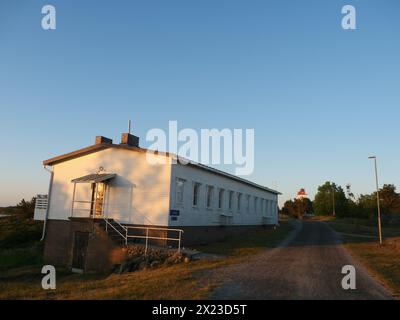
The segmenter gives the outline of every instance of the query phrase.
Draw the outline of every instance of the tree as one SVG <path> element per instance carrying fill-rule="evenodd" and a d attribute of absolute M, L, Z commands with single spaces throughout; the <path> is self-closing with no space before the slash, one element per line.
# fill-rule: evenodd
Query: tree
<path fill-rule="evenodd" d="M 341 216 L 345 216 L 348 212 L 348 200 L 341 186 L 338 186 L 334 183 L 328 181 L 322 185 L 318 187 L 318 191 L 314 199 L 313 206 L 316 215 L 333 215 L 334 204 L 335 208 L 336 215 Z"/>
<path fill-rule="evenodd" d="M 354 211 L 352 211 L 352 215 L 357 216 L 361 218 L 370 218 L 377 214 L 377 207 L 376 192 L 374 193 L 365 195 L 361 194 L 357 200 L 356 205 L 356 207 Z"/>
<path fill-rule="evenodd" d="M 311 200 L 307 198 L 303 198 L 305 199 L 299 199 L 289 200 L 285 202 L 283 207 L 282 209 L 282 213 L 296 218 L 300 219 L 307 213 L 312 213 L 313 211 L 313 206 Z"/>
<path fill-rule="evenodd" d="M 309 213 L 309 214 L 313 212 L 313 204 L 311 200 L 307 198 L 302 198 L 304 199 L 295 199 L 295 203 L 297 208 L 298 208 L 298 213 L 301 218 L 306 214 Z"/>
<path fill-rule="evenodd" d="M 400 194 L 396 192 L 396 187 L 392 184 L 385 184 L 379 191 L 379 195 L 381 203 L 382 209 L 382 213 L 385 214 L 393 214 L 400 213 Z"/>
<path fill-rule="evenodd" d="M 33 217 L 35 206 L 36 198 L 34 197 L 29 201 L 25 201 L 27 200 L 23 199 L 17 204 L 16 209 L 16 213 L 24 215 L 28 217 Z"/>
<path fill-rule="evenodd" d="M 295 216 L 297 217 L 295 213 L 293 200 L 287 200 L 284 204 L 281 211 L 283 214 L 294 217 Z"/>
<path fill-rule="evenodd" d="M 395 214 L 400 214 L 400 194 L 396 192 L 396 187 L 392 184 L 385 184 L 379 191 L 379 195 L 382 214 L 386 215 Z M 362 218 L 370 218 L 376 216 L 377 212 L 377 199 L 376 192 L 369 194 L 361 194 L 357 200 L 357 211 L 352 213 Z"/>

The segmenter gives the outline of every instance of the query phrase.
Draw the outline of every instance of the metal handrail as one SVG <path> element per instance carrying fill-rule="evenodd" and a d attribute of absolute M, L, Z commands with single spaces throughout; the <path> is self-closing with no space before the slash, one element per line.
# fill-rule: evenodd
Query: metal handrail
<path fill-rule="evenodd" d="M 122 228 L 125 230 L 127 230 L 127 227 L 121 224 L 118 220 L 114 219 L 111 219 L 114 221 Z"/>
<path fill-rule="evenodd" d="M 108 219 L 104 218 L 104 220 L 106 223 L 106 230 L 107 232 L 107 227 L 108 225 L 114 229 L 122 238 L 124 238 L 126 245 L 127 243 L 127 235 L 124 236 L 118 229 L 117 231 L 117 227 L 116 229 L 113 224 L 108 221 Z M 125 229 L 124 227 L 125 231 L 127 231 L 126 228 Z"/>
<path fill-rule="evenodd" d="M 145 245 L 145 254 L 147 254 L 148 248 L 148 240 L 160 240 L 173 241 L 177 241 L 178 243 L 178 252 L 182 251 L 181 250 L 182 234 L 183 236 L 184 232 L 182 229 L 162 228 L 154 227 L 141 227 L 127 226 L 127 238 L 131 238 L 144 239 L 146 240 Z M 179 235 L 178 238 L 163 237 L 153 236 L 149 236 L 149 231 L 154 231 L 154 230 L 170 232 L 178 232 Z M 146 235 L 129 235 L 129 229 L 142 230 L 146 230 Z"/>
<path fill-rule="evenodd" d="M 106 224 L 106 232 L 109 225 L 125 240 L 125 244 L 127 245 L 128 239 L 132 238 L 141 239 L 145 239 L 145 254 L 147 254 L 149 245 L 148 244 L 149 240 L 155 240 L 178 241 L 178 252 L 182 251 L 181 250 L 182 235 L 185 233 L 182 229 L 162 228 L 158 227 L 145 227 L 125 226 L 121 224 L 118 220 L 113 218 L 112 221 L 119 225 L 119 226 L 125 230 L 125 236 L 109 221 L 110 219 L 104 217 Z M 178 232 L 179 236 L 176 238 L 167 237 L 149 236 L 149 231 L 158 231 L 174 232 Z M 138 230 L 142 230 L 146 231 L 146 235 L 129 235 L 129 230 L 131 229 Z"/>
<path fill-rule="evenodd" d="M 147 239 L 160 240 L 164 240 L 179 241 L 179 239 L 175 238 L 162 237 L 158 237 L 146 236 L 148 235 L 144 236 L 138 236 L 140 235 L 135 236 L 137 235 L 134 236 L 128 235 L 128 238 L 134 238 Z"/>
<path fill-rule="evenodd" d="M 140 227 L 130 226 L 126 226 L 126 228 L 133 229 L 144 229 L 155 230 L 159 230 L 164 231 L 164 230 L 180 232 L 185 232 L 181 229 L 164 228 L 158 227 L 144 227 L 146 226 Z"/>

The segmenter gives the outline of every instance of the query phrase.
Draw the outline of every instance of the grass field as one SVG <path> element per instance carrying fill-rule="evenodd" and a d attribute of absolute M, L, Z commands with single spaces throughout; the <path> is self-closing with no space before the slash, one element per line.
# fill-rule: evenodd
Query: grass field
<path fill-rule="evenodd" d="M 57 289 L 52 291 L 46 291 L 41 288 L 41 272 L 40 256 L 35 258 L 23 252 L 16 253 L 6 269 L 0 272 L 0 299 L 142 299 L 159 299 L 163 300 L 178 299 L 207 299 L 215 284 L 203 276 L 205 271 L 232 263 L 236 263 L 251 255 L 275 246 L 284 239 L 291 229 L 291 225 L 287 220 L 278 229 L 266 228 L 254 233 L 250 233 L 235 237 L 231 237 L 219 242 L 196 248 L 204 252 L 224 255 L 219 259 L 204 259 L 185 264 L 181 264 L 120 275 L 114 274 L 108 275 L 90 274 L 82 275 L 72 274 L 64 270 L 57 270 Z M 17 263 L 14 258 L 19 256 L 21 260 Z M 30 262 L 33 264 L 21 264 L 21 261 Z"/>
<path fill-rule="evenodd" d="M 383 232 L 384 240 L 381 246 L 378 242 L 378 231 L 376 226 L 369 221 L 360 219 L 335 219 L 328 222 L 337 232 L 342 233 L 346 248 L 350 251 L 350 253 L 361 261 L 374 276 L 381 280 L 386 286 L 392 290 L 396 297 L 400 297 L 400 226 L 383 226 Z"/>

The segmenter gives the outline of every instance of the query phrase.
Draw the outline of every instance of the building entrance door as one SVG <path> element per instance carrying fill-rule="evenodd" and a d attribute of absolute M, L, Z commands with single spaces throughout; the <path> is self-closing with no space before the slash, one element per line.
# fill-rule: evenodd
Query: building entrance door
<path fill-rule="evenodd" d="M 85 268 L 85 264 L 87 249 L 89 238 L 89 233 L 87 232 L 75 232 L 74 237 L 73 259 L 72 263 L 72 267 L 73 269 L 82 270 L 82 272 Z"/>
<path fill-rule="evenodd" d="M 92 189 L 91 210 L 91 216 L 94 218 L 98 218 L 102 217 L 103 213 L 103 209 L 105 194 L 106 185 L 103 183 L 93 183 L 92 185 Z"/>

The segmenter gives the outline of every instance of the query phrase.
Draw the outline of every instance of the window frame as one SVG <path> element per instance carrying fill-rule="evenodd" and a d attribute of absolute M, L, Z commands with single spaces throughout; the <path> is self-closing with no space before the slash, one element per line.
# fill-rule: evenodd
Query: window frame
<path fill-rule="evenodd" d="M 197 182 L 193 182 L 192 195 L 192 207 L 195 208 L 199 208 L 199 206 L 200 200 L 199 202 L 201 187 L 201 183 Z M 196 187 L 198 187 L 196 197 L 195 195 L 195 191 Z M 195 202 L 195 197 L 196 199 L 196 205 Z"/>
<path fill-rule="evenodd" d="M 242 196 L 243 194 L 239 192 L 237 192 L 237 201 L 236 206 L 237 212 L 241 212 L 242 206 Z"/>
<path fill-rule="evenodd" d="M 251 195 L 247 194 L 246 197 L 246 211 L 249 215 L 250 211 Z"/>
<path fill-rule="evenodd" d="M 233 212 L 234 202 L 233 204 L 234 200 L 234 191 L 230 190 L 229 192 L 228 199 L 228 210 L 231 212 Z"/>
<path fill-rule="evenodd" d="M 219 188 L 218 193 L 218 210 L 223 210 L 224 206 L 224 199 L 225 189 L 221 188 Z"/>
<path fill-rule="evenodd" d="M 183 208 L 184 206 L 184 193 L 186 180 L 178 177 L 176 177 L 175 180 L 175 190 L 174 203 L 175 207 L 178 207 Z M 182 182 L 182 199 L 181 203 L 178 203 L 177 199 L 178 195 L 178 182 Z"/>
<path fill-rule="evenodd" d="M 211 210 L 213 209 L 213 200 L 214 190 L 214 186 L 210 185 L 206 185 L 206 209 Z M 209 202 L 210 199 L 210 204 Z"/>

